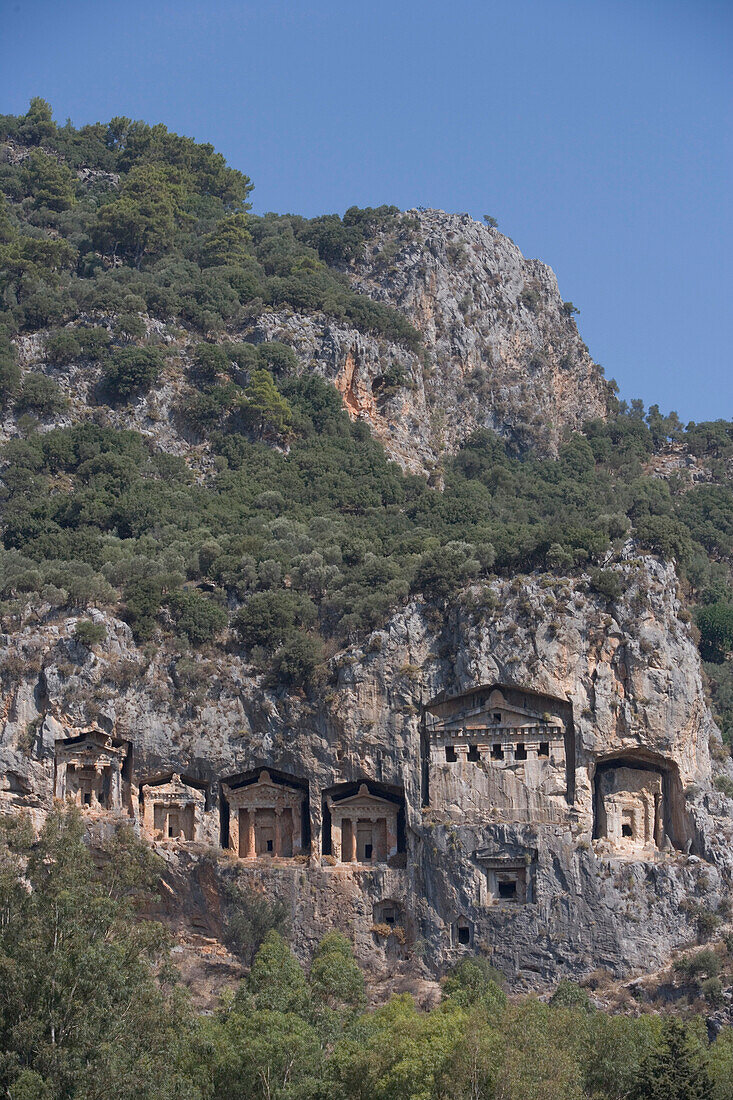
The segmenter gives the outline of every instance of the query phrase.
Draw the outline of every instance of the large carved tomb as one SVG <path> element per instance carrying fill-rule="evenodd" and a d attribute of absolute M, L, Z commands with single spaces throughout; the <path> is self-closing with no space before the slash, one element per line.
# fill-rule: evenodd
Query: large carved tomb
<path fill-rule="evenodd" d="M 571 708 L 565 701 L 524 688 L 494 684 L 452 697 L 440 697 L 425 708 L 423 743 L 423 803 L 463 816 L 487 816 L 492 820 L 533 823 L 564 822 L 574 786 L 574 755 Z"/>

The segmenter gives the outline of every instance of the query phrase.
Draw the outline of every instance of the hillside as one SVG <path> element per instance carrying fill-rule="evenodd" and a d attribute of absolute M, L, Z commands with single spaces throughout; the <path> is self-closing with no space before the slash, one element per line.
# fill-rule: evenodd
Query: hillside
<path fill-rule="evenodd" d="M 126 118 L 80 128 L 55 126 L 48 105 L 36 99 L 25 116 L 0 118 L 0 186 L 2 466 L 0 811 L 42 828 L 56 801 L 75 800 L 97 846 L 124 822 L 149 841 L 166 862 L 153 910 L 173 928 L 184 952 L 232 950 L 246 969 L 269 926 L 287 928 L 294 955 L 307 964 L 329 930 L 347 934 L 372 989 L 427 988 L 467 957 L 487 956 L 514 990 L 546 990 L 562 978 L 586 982 L 599 968 L 617 979 L 667 965 L 674 952 L 726 930 L 730 921 L 733 691 L 733 423 L 690 424 L 618 397 L 588 353 L 549 267 L 524 257 L 507 237 L 462 215 L 381 207 L 312 219 L 249 212 L 250 181 L 208 146 Z"/>

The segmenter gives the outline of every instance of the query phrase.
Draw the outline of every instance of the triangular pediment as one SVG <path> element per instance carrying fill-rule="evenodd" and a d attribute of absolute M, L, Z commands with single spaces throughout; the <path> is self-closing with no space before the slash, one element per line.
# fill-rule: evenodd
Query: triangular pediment
<path fill-rule="evenodd" d="M 345 808 L 351 810 L 357 809 L 374 810 L 396 814 L 398 809 L 397 805 L 390 800 L 378 796 L 370 792 L 366 784 L 362 783 L 357 793 L 345 798 L 337 799 L 329 798 L 329 803 L 333 809 L 338 810 Z"/>
<path fill-rule="evenodd" d="M 447 730 L 460 728 L 525 727 L 532 725 L 561 728 L 563 722 L 555 716 L 541 716 L 530 710 L 502 703 L 458 711 L 436 722 L 434 728 Z"/>
<path fill-rule="evenodd" d="M 182 801 L 196 802 L 205 800 L 204 792 L 184 782 L 178 774 L 174 774 L 167 780 L 155 783 L 143 784 L 142 788 L 144 797 L 154 800 L 158 798 L 176 798 Z"/>

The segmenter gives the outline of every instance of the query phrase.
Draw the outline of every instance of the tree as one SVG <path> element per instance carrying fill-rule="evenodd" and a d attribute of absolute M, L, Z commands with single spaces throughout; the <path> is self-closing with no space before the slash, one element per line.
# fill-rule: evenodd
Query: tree
<path fill-rule="evenodd" d="M 61 163 L 53 157 L 35 148 L 22 164 L 21 177 L 26 193 L 32 197 L 37 208 L 45 207 L 55 212 L 63 212 L 75 204 L 76 178 L 66 165 Z"/>
<path fill-rule="evenodd" d="M 18 139 L 25 143 L 35 145 L 40 144 L 52 137 L 56 134 L 57 128 L 52 116 L 52 109 L 49 103 L 41 97 L 33 97 L 30 101 L 29 110 L 20 120 L 17 133 Z"/>
<path fill-rule="evenodd" d="M 93 235 L 98 247 L 115 255 L 120 254 L 139 268 L 144 257 L 158 255 L 167 250 L 176 236 L 178 229 L 187 219 L 184 210 L 185 192 L 173 168 L 149 164 L 133 167 L 124 182 L 119 197 L 100 209 Z"/>
<path fill-rule="evenodd" d="M 500 1018 L 507 1005 L 507 998 L 501 987 L 503 976 L 492 967 L 484 957 L 476 956 L 461 961 L 448 975 L 443 986 L 443 995 L 454 1004 L 467 1009 L 479 1006 L 493 1018 Z"/>
<path fill-rule="evenodd" d="M 315 1004 L 326 1007 L 333 1011 L 341 1013 L 354 1013 L 363 1009 L 366 1003 L 364 976 L 356 963 L 351 944 L 345 936 L 338 932 L 331 932 L 324 936 L 317 948 L 311 965 L 310 978 L 311 995 Z"/>
<path fill-rule="evenodd" d="M 474 557 L 474 547 L 461 543 L 450 543 L 425 553 L 421 556 L 415 572 L 413 587 L 416 591 L 423 592 L 429 600 L 444 601 L 452 592 L 456 591 L 479 572 L 479 563 Z"/>
<path fill-rule="evenodd" d="M 681 1021 L 670 1017 L 663 1021 L 659 1046 L 642 1062 L 638 1079 L 632 1095 L 634 1100 L 709 1100 L 712 1088 L 699 1045 L 693 1031 Z"/>
<path fill-rule="evenodd" d="M 227 216 L 220 221 L 212 233 L 205 237 L 202 245 L 201 262 L 202 267 L 237 265 L 244 263 L 248 256 L 251 239 L 246 215 L 240 213 Z"/>
<path fill-rule="evenodd" d="M 193 644 L 200 644 L 211 641 L 226 625 L 228 617 L 225 608 L 194 590 L 174 592 L 168 601 L 176 622 L 177 629 L 186 635 Z"/>
<path fill-rule="evenodd" d="M 314 637 L 301 631 L 294 631 L 277 650 L 271 662 L 272 675 L 277 681 L 293 687 L 305 687 L 312 680 L 313 674 L 323 660 L 323 645 L 318 637 Z"/>
<path fill-rule="evenodd" d="M 105 640 L 106 636 L 106 628 L 103 623 L 98 623 L 91 620 L 81 620 L 76 623 L 74 634 L 74 640 L 84 646 L 89 648 Z"/>
<path fill-rule="evenodd" d="M 7 1096 L 83 1098 L 97 1100 L 112 1095 L 123 1100 L 171 1096 L 179 1077 L 171 1054 L 189 1023 L 175 999 L 162 993 L 155 982 L 156 969 L 167 953 L 167 941 L 162 927 L 137 919 L 134 898 L 118 868 L 134 863 L 139 875 L 138 842 L 129 832 L 120 838 L 112 871 L 97 871 L 85 843 L 82 819 L 76 811 L 54 810 L 48 817 L 36 844 L 21 820 L 3 824 L 0 837 L 0 966 L 3 991 L 0 1036 L 4 1056 L 0 1061 L 0 1086 Z"/>
<path fill-rule="evenodd" d="M 309 996 L 305 973 L 282 936 L 273 929 L 266 936 L 256 955 L 245 986 L 238 994 L 236 1003 L 243 1006 L 249 998 L 257 1010 L 266 1010 L 274 1012 L 304 1014 L 309 1007 Z"/>
<path fill-rule="evenodd" d="M 43 417 L 50 418 L 66 410 L 68 406 L 68 399 L 58 384 L 52 379 L 41 373 L 32 372 L 26 375 L 16 402 L 16 407 L 19 412 L 31 412 Z"/>
<path fill-rule="evenodd" d="M 15 346 L 0 332 L 0 408 L 5 408 L 17 394 L 20 388 L 21 373 L 17 361 Z"/>
<path fill-rule="evenodd" d="M 723 600 L 718 600 L 699 609 L 697 613 L 697 624 L 701 633 L 701 641 L 708 655 L 705 659 L 723 660 L 726 654 L 733 649 L 733 604 Z"/>
<path fill-rule="evenodd" d="M 293 419 L 292 410 L 287 399 L 280 394 L 269 371 L 264 369 L 259 369 L 252 372 L 249 383 L 245 388 L 241 406 L 243 418 L 253 429 L 258 438 L 264 438 L 268 436 L 287 437 L 291 431 Z"/>
<path fill-rule="evenodd" d="M 497 228 L 498 222 L 496 218 L 488 214 L 484 214 L 483 218 L 484 222 L 488 228 Z"/>

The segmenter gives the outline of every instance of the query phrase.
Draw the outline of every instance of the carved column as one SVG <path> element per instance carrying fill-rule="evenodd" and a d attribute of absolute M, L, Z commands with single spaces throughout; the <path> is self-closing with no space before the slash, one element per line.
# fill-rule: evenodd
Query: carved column
<path fill-rule="evenodd" d="M 342 817 L 342 862 L 347 863 L 356 862 L 356 832 L 353 820 L 347 817 Z"/>
<path fill-rule="evenodd" d="M 381 862 L 386 862 L 388 855 L 387 822 L 387 818 L 378 818 L 376 822 L 374 840 L 376 861 Z"/>
<path fill-rule="evenodd" d="M 229 848 L 235 855 L 240 856 L 240 818 L 241 812 L 238 807 L 234 807 L 231 800 L 227 798 L 229 809 L 229 835 L 228 840 L 229 844 Z M 222 790 L 221 797 L 226 799 L 226 794 Z"/>
<path fill-rule="evenodd" d="M 276 806 L 275 811 L 274 838 L 273 854 L 277 856 L 282 856 L 282 809 Z"/>
<path fill-rule="evenodd" d="M 292 835 L 293 855 L 302 849 L 302 802 L 298 802 L 292 809 L 293 830 Z"/>
<path fill-rule="evenodd" d="M 67 764 L 65 760 L 59 760 L 57 764 L 55 790 L 55 797 L 60 800 L 63 800 L 65 796 L 66 786 Z"/>
<path fill-rule="evenodd" d="M 92 787 L 90 804 L 99 808 L 102 808 L 102 804 L 100 796 L 102 792 L 103 781 L 102 770 L 102 766 L 99 764 L 94 765 L 95 781 Z"/>
<path fill-rule="evenodd" d="M 333 858 L 337 862 L 341 862 L 342 858 L 342 818 L 334 815 L 332 810 L 331 833 L 331 849 Z"/>
<path fill-rule="evenodd" d="M 148 789 L 143 791 L 143 830 L 150 839 L 153 839 L 155 832 L 154 811 L 155 805 L 150 790 Z"/>
<path fill-rule="evenodd" d="M 390 815 L 386 820 L 387 834 L 386 841 L 388 858 L 397 853 L 397 815 Z"/>
<path fill-rule="evenodd" d="M 122 799 L 121 768 L 119 758 L 115 757 L 112 761 L 110 779 L 110 809 L 118 811 L 122 809 Z"/>
<path fill-rule="evenodd" d="M 247 838 L 247 845 L 246 849 L 248 858 L 256 858 L 257 854 L 256 847 L 256 808 L 252 807 L 248 813 Z"/>

